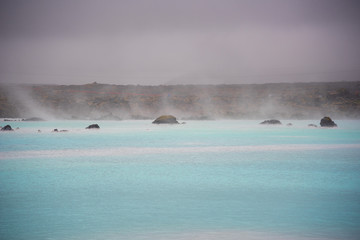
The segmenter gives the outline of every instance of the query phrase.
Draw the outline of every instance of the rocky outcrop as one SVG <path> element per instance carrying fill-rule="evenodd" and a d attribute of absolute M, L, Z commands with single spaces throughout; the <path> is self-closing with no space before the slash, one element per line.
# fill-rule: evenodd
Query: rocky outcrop
<path fill-rule="evenodd" d="M 317 128 L 317 125 L 313 124 L 308 124 L 308 127 L 312 127 Z"/>
<path fill-rule="evenodd" d="M 7 125 L 3 127 L 2 126 L 1 131 L 13 131 L 12 127 L 9 125 Z"/>
<path fill-rule="evenodd" d="M 266 120 L 260 123 L 260 124 L 273 125 L 281 125 L 282 124 L 279 120 L 273 119 L 269 120 Z"/>
<path fill-rule="evenodd" d="M 92 124 L 87 127 L 85 128 L 88 129 L 100 129 L 99 125 L 97 124 Z"/>
<path fill-rule="evenodd" d="M 323 117 L 320 122 L 321 127 L 337 127 L 337 125 L 331 118 L 326 116 L 327 117 Z"/>
<path fill-rule="evenodd" d="M 159 117 L 152 122 L 154 124 L 179 124 L 179 122 L 175 119 L 177 118 L 171 115 L 163 115 Z"/>

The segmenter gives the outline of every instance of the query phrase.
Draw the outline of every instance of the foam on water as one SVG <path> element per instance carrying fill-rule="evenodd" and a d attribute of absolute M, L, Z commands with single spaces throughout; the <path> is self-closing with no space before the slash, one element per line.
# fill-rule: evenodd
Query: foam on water
<path fill-rule="evenodd" d="M 206 231 L 188 232 L 175 232 L 171 233 L 161 232 L 151 232 L 139 234 L 126 234 L 118 233 L 103 235 L 93 236 L 95 235 L 87 236 L 79 236 L 69 239 L 72 240 L 100 240 L 104 239 L 111 240 L 127 239 L 136 240 L 146 240 L 150 239 L 163 240 L 341 240 L 334 238 L 310 237 L 303 237 L 287 235 L 282 235 L 271 233 L 256 232 L 242 231 L 215 231 L 210 229 Z"/>
<path fill-rule="evenodd" d="M 264 153 L 274 151 L 300 151 L 319 150 L 342 149 L 360 149 L 360 144 L 287 144 L 280 145 L 250 146 L 226 146 L 204 147 L 183 147 L 169 148 L 127 147 L 114 148 L 96 149 L 76 149 L 54 150 L 26 151 L 9 151 L 1 153 L 0 159 L 33 158 L 52 158 L 75 157 L 96 156 L 100 157 L 111 156 L 134 155 L 153 154 L 172 154 L 195 153 L 210 153 L 233 152 L 245 153 L 246 152 L 262 152 Z"/>

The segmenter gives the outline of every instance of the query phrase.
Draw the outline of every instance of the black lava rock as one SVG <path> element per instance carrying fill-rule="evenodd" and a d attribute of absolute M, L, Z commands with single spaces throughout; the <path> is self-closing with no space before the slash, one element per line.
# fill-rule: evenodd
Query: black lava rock
<path fill-rule="evenodd" d="M 177 118 L 171 115 L 163 115 L 159 117 L 152 122 L 154 124 L 179 124 L 179 122 L 175 119 Z"/>
<path fill-rule="evenodd" d="M 269 120 L 266 120 L 260 123 L 261 124 L 275 125 L 279 125 L 282 124 L 279 120 L 273 119 Z"/>
<path fill-rule="evenodd" d="M 329 117 L 325 117 L 321 119 L 320 123 L 321 127 L 337 127 L 337 124 Z"/>
<path fill-rule="evenodd" d="M 2 126 L 1 131 L 13 131 L 12 127 L 9 125 L 7 125 L 3 127 Z"/>
<path fill-rule="evenodd" d="M 99 125 L 97 124 L 92 124 L 87 127 L 85 128 L 88 129 L 100 129 Z"/>

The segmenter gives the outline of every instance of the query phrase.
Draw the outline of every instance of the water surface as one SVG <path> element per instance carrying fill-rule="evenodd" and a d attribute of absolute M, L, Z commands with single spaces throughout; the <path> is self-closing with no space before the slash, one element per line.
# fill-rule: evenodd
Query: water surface
<path fill-rule="evenodd" d="M 190 121 L 183 125 L 153 125 L 148 121 L 99 121 L 100 130 L 84 130 L 92 121 L 50 121 L 46 122 L 10 122 L 11 126 L 21 128 L 13 132 L 0 132 L 0 239 L 223 239 L 358 239 L 360 226 L 360 121 L 337 121 L 338 128 L 310 128 L 306 125 L 317 121 L 292 121 L 293 126 L 261 126 L 258 121 Z M 53 128 L 70 130 L 63 133 L 52 133 Z"/>

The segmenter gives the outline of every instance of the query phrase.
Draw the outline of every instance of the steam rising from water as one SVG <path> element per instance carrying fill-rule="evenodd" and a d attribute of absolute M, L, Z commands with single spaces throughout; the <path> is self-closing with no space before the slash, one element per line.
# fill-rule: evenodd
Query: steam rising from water
<path fill-rule="evenodd" d="M 1 93 L 6 100 L 5 103 L 11 106 L 6 110 L 12 114 L 9 116 L 2 116 L 6 118 L 12 117 L 19 118 L 26 118 L 37 117 L 49 120 L 52 120 L 57 118 L 61 118 L 61 115 L 52 109 L 42 105 L 34 96 L 30 86 L 24 85 L 23 86 L 19 85 L 0 85 Z"/>
<path fill-rule="evenodd" d="M 169 114 L 173 115 L 180 119 L 266 119 L 270 118 L 283 119 L 319 119 L 326 115 L 335 118 L 355 118 L 360 117 L 360 112 L 357 102 L 359 98 L 360 84 L 356 82 L 338 82 L 336 83 L 281 84 L 245 85 L 187 85 L 165 86 L 129 86 L 98 84 L 74 85 L 67 86 L 47 85 L 0 86 L 5 91 L 9 100 L 17 109 L 18 117 L 39 117 L 47 119 L 82 119 L 105 120 L 138 119 L 154 119 L 160 115 Z"/>

